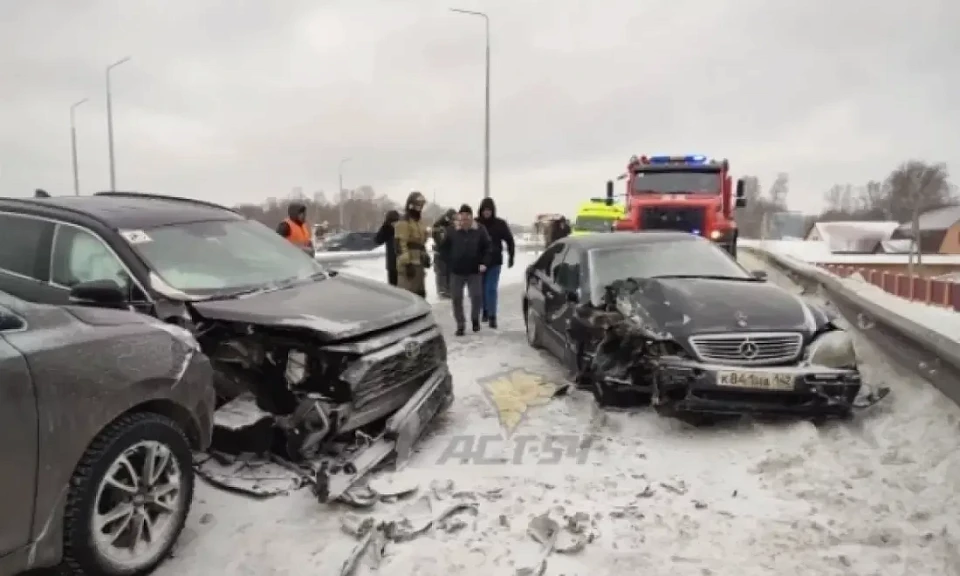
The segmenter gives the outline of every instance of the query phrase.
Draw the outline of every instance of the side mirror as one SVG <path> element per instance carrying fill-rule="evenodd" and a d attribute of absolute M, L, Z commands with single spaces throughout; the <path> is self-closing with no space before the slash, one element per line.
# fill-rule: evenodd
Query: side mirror
<path fill-rule="evenodd" d="M 766 271 L 762 270 L 753 270 L 755 271 L 751 271 L 751 275 L 755 278 L 759 280 L 766 280 L 768 279 L 768 275 Z"/>
<path fill-rule="evenodd" d="M 72 287 L 69 296 L 72 303 L 109 307 L 125 307 L 127 303 L 127 298 L 122 288 L 114 280 L 94 280 L 96 281 L 82 282 Z"/>
<path fill-rule="evenodd" d="M 737 198 L 735 202 L 735 207 L 740 208 L 747 206 L 747 200 L 744 198 Z"/>
<path fill-rule="evenodd" d="M 736 197 L 739 201 L 739 199 L 745 198 L 745 183 L 743 179 L 738 179 L 736 186 Z"/>
<path fill-rule="evenodd" d="M 575 291 L 570 290 L 572 291 L 567 291 L 567 301 L 571 303 L 578 303 L 580 299 L 579 294 Z"/>

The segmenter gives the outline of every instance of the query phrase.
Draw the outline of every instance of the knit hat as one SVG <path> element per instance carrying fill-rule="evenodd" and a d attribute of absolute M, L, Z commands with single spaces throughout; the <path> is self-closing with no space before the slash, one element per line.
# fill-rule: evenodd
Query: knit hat
<path fill-rule="evenodd" d="M 473 211 L 471 207 L 467 204 L 462 204 L 459 210 L 459 213 L 464 214 L 468 214 L 472 215 Z"/>

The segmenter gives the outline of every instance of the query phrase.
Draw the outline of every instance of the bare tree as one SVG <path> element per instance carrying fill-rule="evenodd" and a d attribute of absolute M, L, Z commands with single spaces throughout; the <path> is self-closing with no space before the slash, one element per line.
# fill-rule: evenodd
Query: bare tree
<path fill-rule="evenodd" d="M 910 160 L 902 164 L 887 177 L 890 195 L 889 199 L 892 213 L 900 215 L 907 215 L 911 224 L 912 247 L 908 267 L 908 274 L 912 277 L 914 273 L 913 266 L 913 256 L 916 251 L 917 265 L 921 264 L 920 234 L 919 217 L 925 211 L 947 205 L 950 200 L 951 188 L 949 182 L 949 174 L 945 163 L 931 164 L 917 160 Z"/>
<path fill-rule="evenodd" d="M 776 177 L 768 192 L 768 196 L 770 203 L 781 211 L 786 209 L 787 203 L 787 198 L 789 191 L 789 175 L 786 173 L 779 173 Z"/>

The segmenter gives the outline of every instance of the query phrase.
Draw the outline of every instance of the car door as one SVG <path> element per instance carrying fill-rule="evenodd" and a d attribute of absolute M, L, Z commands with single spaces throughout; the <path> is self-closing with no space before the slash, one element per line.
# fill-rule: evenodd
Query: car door
<path fill-rule="evenodd" d="M 26 360 L 5 338 L 4 334 L 28 330 L 26 322 L 7 308 L 0 306 L 0 439 L 0 461 L 4 463 L 0 477 L 0 557 L 29 543 L 32 532 L 37 481 L 38 429 L 37 410 L 33 384 Z"/>
<path fill-rule="evenodd" d="M 50 221 L 20 214 L 2 213 L 0 217 L 0 230 L 3 234 L 4 241 L 0 243 L 0 290 L 24 300 L 43 303 L 56 303 L 60 292 L 49 284 L 50 268 L 50 251 L 56 225 Z"/>
<path fill-rule="evenodd" d="M 556 287 L 557 297 L 551 300 L 552 304 L 547 314 L 550 330 L 555 335 L 557 346 L 557 354 L 568 367 L 575 365 L 575 350 L 572 342 L 568 336 L 568 327 L 576 306 L 576 302 L 571 301 L 570 296 L 575 295 L 579 299 L 583 292 L 581 285 L 581 263 L 582 251 L 577 245 L 571 245 L 564 253 L 560 261 L 554 270 L 554 283 Z"/>
<path fill-rule="evenodd" d="M 551 274 L 555 263 L 560 260 L 563 251 L 566 247 L 565 243 L 560 242 L 549 246 L 528 268 L 525 295 L 526 307 L 543 321 L 543 345 L 552 352 L 546 341 L 549 337 L 546 321 L 547 300 L 554 290 L 552 286 L 553 282 Z"/>
<path fill-rule="evenodd" d="M 543 317 L 544 331 L 544 345 L 556 356 L 562 359 L 564 355 L 564 334 L 557 331 L 554 319 L 566 301 L 565 293 L 558 280 L 562 275 L 562 265 L 570 248 L 566 242 L 562 242 L 561 249 L 551 263 L 548 279 L 544 284 L 544 312 Z"/>

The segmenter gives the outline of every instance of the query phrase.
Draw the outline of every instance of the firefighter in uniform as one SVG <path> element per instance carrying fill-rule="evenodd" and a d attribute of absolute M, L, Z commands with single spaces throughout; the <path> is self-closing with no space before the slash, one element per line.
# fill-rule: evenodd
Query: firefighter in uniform
<path fill-rule="evenodd" d="M 398 287 L 414 293 L 426 298 L 425 278 L 426 270 L 431 266 L 431 260 L 426 248 L 426 243 L 429 235 L 427 226 L 423 223 L 421 217 L 426 201 L 423 194 L 415 191 L 408 196 L 404 208 L 404 214 L 399 221 L 394 224 L 394 235 L 397 261 L 398 281 Z"/>
<path fill-rule="evenodd" d="M 433 259 L 437 293 L 440 298 L 450 298 L 450 277 L 447 263 L 439 255 L 439 248 L 448 232 L 448 230 L 454 223 L 454 219 L 457 215 L 455 210 L 449 209 L 446 213 L 436 220 L 432 225 L 431 234 L 433 241 Z"/>
<path fill-rule="evenodd" d="M 279 224 L 277 228 L 277 233 L 292 243 L 306 252 L 312 254 L 314 250 L 313 235 L 311 231 L 311 227 L 306 223 L 306 206 L 298 202 L 291 202 L 288 207 L 288 217 Z"/>

